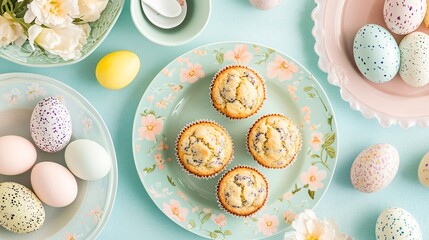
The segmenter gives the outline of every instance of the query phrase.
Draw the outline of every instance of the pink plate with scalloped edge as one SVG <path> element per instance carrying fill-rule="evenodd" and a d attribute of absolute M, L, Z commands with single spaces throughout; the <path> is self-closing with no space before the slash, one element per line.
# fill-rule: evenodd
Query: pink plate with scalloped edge
<path fill-rule="evenodd" d="M 373 23 L 383 26 L 387 29 L 383 19 L 383 11 L 384 0 L 366 0 L 364 5 L 361 0 L 314 0 L 318 4 L 311 15 L 316 25 L 313 29 L 313 34 L 316 40 L 315 50 L 319 57 L 319 67 L 328 74 L 328 81 L 340 88 L 342 98 L 349 103 L 352 109 L 359 110 L 366 118 L 376 118 L 384 128 L 398 123 L 403 129 L 417 125 L 424 127 L 429 127 L 429 85 L 417 89 L 404 83 L 398 75 L 391 81 L 383 84 L 371 83 L 359 71 L 354 63 L 352 47 L 354 38 L 357 31 L 366 24 Z M 428 33 L 428 29 L 423 25 L 417 30 Z M 392 34 L 399 44 L 402 37 L 398 35 Z"/>

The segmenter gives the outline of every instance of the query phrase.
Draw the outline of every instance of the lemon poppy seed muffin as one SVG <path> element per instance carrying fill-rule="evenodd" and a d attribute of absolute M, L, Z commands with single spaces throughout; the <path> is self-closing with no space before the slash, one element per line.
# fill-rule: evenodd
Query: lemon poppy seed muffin
<path fill-rule="evenodd" d="M 255 169 L 245 166 L 238 166 L 229 171 L 222 177 L 218 183 L 217 194 L 218 201 L 221 207 L 229 213 L 236 216 L 245 217 L 249 216 L 253 214 L 263 207 L 268 196 L 268 183 L 263 175 Z"/>
<path fill-rule="evenodd" d="M 266 98 L 266 93 L 264 80 L 259 75 L 256 71 L 245 66 L 233 65 L 224 68 L 217 73 L 212 81 L 211 88 L 211 97 L 212 105 L 222 114 L 232 119 L 241 119 L 246 118 L 256 113 L 261 107 Z"/>
<path fill-rule="evenodd" d="M 181 132 L 176 143 L 176 154 L 180 165 L 189 173 L 199 177 L 206 178 L 215 176 L 218 173 L 233 159 L 233 143 L 231 138 L 227 131 L 221 126 L 215 122 L 211 121 L 199 121 L 186 126 Z"/>
<path fill-rule="evenodd" d="M 270 168 L 284 168 L 291 164 L 296 158 L 302 146 L 302 137 L 300 132 L 296 125 L 288 118 L 280 114 L 270 114 L 262 117 L 256 121 L 249 131 L 248 135 L 247 144 L 248 150 L 254 159 L 263 166 Z"/>

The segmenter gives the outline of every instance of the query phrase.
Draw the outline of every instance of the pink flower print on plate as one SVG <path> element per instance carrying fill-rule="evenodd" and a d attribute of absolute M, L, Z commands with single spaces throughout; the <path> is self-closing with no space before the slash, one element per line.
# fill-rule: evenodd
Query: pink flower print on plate
<path fill-rule="evenodd" d="M 235 49 L 230 51 L 226 52 L 224 56 L 226 60 L 233 61 L 234 63 L 241 64 L 247 64 L 252 60 L 253 56 L 253 54 L 248 51 L 247 45 L 241 44 L 237 44 L 235 47 Z"/>
<path fill-rule="evenodd" d="M 301 173 L 300 178 L 304 185 L 308 185 L 308 189 L 311 191 L 316 191 L 319 189 L 323 188 L 323 185 L 322 180 L 324 180 L 326 176 L 326 171 L 322 170 L 319 171 L 317 167 L 315 166 L 310 166 L 308 172 L 305 172 Z"/>
<path fill-rule="evenodd" d="M 298 72 L 298 67 L 294 64 L 291 62 L 287 62 L 284 58 L 277 54 L 273 62 L 270 62 L 267 66 L 267 70 L 268 76 L 269 78 L 273 78 L 277 77 L 281 81 L 288 80 L 292 79 L 294 73 Z"/>
<path fill-rule="evenodd" d="M 323 136 L 322 133 L 318 132 L 313 132 L 311 135 L 310 144 L 313 148 L 315 151 L 319 151 L 320 147 L 320 144 L 321 146 L 323 139 L 322 141 Z"/>
<path fill-rule="evenodd" d="M 217 214 L 212 214 L 211 219 L 217 226 L 222 227 L 226 226 L 227 222 L 226 216 L 223 214 L 215 215 Z"/>
<path fill-rule="evenodd" d="M 277 216 L 275 215 L 269 216 L 271 215 L 265 214 L 259 219 L 258 220 L 257 225 L 258 231 L 262 232 L 262 234 L 266 236 L 270 236 L 277 232 L 277 228 L 279 224 L 279 221 Z"/>
<path fill-rule="evenodd" d="M 172 199 L 168 202 L 171 204 L 163 203 L 163 210 L 167 216 L 180 222 L 185 222 L 187 214 L 188 214 L 188 209 L 181 207 L 180 202 L 176 200 Z"/>
<path fill-rule="evenodd" d="M 201 64 L 197 63 L 193 64 L 191 63 L 187 63 L 187 68 L 183 68 L 181 69 L 180 80 L 183 82 L 195 83 L 197 81 L 201 78 L 205 77 L 205 73 L 202 68 Z"/>
<path fill-rule="evenodd" d="M 138 130 L 138 132 L 139 138 L 144 139 L 151 141 L 155 141 L 156 140 L 156 136 L 161 133 L 162 129 L 163 131 L 164 122 L 161 118 L 156 118 L 156 116 L 152 114 L 148 114 L 148 115 L 142 117 L 141 120 L 141 126 Z"/>

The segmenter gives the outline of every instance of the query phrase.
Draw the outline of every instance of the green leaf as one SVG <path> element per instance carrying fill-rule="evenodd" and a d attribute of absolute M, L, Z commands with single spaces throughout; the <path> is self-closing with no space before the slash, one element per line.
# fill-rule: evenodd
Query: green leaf
<path fill-rule="evenodd" d="M 306 92 L 308 92 L 312 90 L 314 88 L 310 86 L 307 86 L 306 88 L 305 86 L 303 90 Z"/>
<path fill-rule="evenodd" d="M 201 222 L 203 224 L 210 219 L 210 218 L 212 214 L 213 213 L 209 213 L 207 214 L 203 217 L 203 218 Z"/>
<path fill-rule="evenodd" d="M 258 219 L 253 217 L 252 220 L 252 221 L 257 222 L 258 220 Z"/>
<path fill-rule="evenodd" d="M 315 192 L 310 190 L 308 190 L 308 194 L 310 197 L 310 198 L 314 200 Z"/>
<path fill-rule="evenodd" d="M 334 142 L 336 138 L 336 136 L 335 132 L 329 132 L 331 133 L 327 133 L 324 137 L 324 140 L 325 138 L 323 145 L 322 143 L 322 148 L 325 148 L 332 145 Z"/>
<path fill-rule="evenodd" d="M 302 187 L 304 188 L 308 188 L 309 186 L 309 184 L 306 184 Z"/>
<path fill-rule="evenodd" d="M 275 52 L 275 50 L 270 48 L 267 49 L 269 54 L 271 54 Z"/>
<path fill-rule="evenodd" d="M 333 117 L 331 114 L 328 118 L 328 120 L 327 120 L 329 125 L 332 126 L 332 123 Z"/>
<path fill-rule="evenodd" d="M 224 54 L 221 52 L 217 52 L 216 57 L 217 62 L 220 64 L 222 64 L 224 61 Z"/>
<path fill-rule="evenodd" d="M 311 158 L 320 158 L 320 155 L 318 154 L 313 154 L 312 153 Z"/>
<path fill-rule="evenodd" d="M 336 156 L 336 151 L 334 147 L 330 146 L 326 147 L 325 150 L 326 152 L 330 158 L 335 158 Z"/>
<path fill-rule="evenodd" d="M 142 170 L 148 173 L 150 173 L 154 171 L 156 166 L 156 164 L 153 164 L 152 166 L 148 168 L 149 167 L 147 167 Z"/>
<path fill-rule="evenodd" d="M 313 99 L 315 96 L 315 94 L 313 93 L 309 92 L 307 93 L 310 98 Z"/>
<path fill-rule="evenodd" d="M 220 234 L 224 234 L 219 230 L 215 230 L 213 231 Z"/>
<path fill-rule="evenodd" d="M 176 185 L 171 176 L 167 175 L 167 178 L 170 184 L 175 187 Z"/>
<path fill-rule="evenodd" d="M 210 232 L 209 235 L 210 238 L 215 239 L 217 238 L 217 234 L 213 232 Z"/>
<path fill-rule="evenodd" d="M 225 230 L 224 233 L 224 235 L 232 235 L 232 232 L 229 230 Z"/>
<path fill-rule="evenodd" d="M 190 224 L 192 228 L 195 228 L 196 225 L 194 220 L 192 218 L 189 222 L 189 226 Z"/>

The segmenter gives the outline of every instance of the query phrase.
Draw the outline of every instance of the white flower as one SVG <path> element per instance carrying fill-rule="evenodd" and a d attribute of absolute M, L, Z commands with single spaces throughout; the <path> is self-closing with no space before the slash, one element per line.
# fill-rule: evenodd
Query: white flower
<path fill-rule="evenodd" d="M 303 212 L 297 215 L 295 219 L 292 223 L 292 227 L 296 230 L 291 232 L 286 232 L 284 236 L 284 240 L 352 240 L 352 238 L 340 232 L 336 222 L 318 219 L 313 211 L 308 209 Z"/>
<path fill-rule="evenodd" d="M 85 22 L 93 22 L 99 19 L 100 17 L 101 12 L 106 8 L 108 1 L 109 0 L 78 0 L 79 12 L 79 18 Z"/>
<path fill-rule="evenodd" d="M 27 23 L 32 23 L 34 20 L 37 25 L 44 25 L 48 27 L 67 25 L 73 21 L 73 18 L 77 17 L 79 12 L 78 4 L 77 0 L 33 0 L 27 5 L 28 9 L 24 16 L 24 21 Z"/>
<path fill-rule="evenodd" d="M 19 46 L 23 44 L 26 39 L 26 37 L 20 24 L 12 20 L 12 19 L 8 13 L 5 13 L 4 16 L 0 16 L 0 47 L 8 45 L 12 43 L 16 43 Z"/>
<path fill-rule="evenodd" d="M 17 88 L 13 88 L 7 93 L 3 94 L 3 97 L 8 103 L 12 105 L 17 103 L 19 100 L 21 95 L 21 91 Z"/>
<path fill-rule="evenodd" d="M 76 59 L 80 58 L 82 54 L 81 51 L 84 45 L 86 44 L 90 29 L 89 24 L 80 25 L 76 25 L 70 24 L 64 27 L 52 28 L 45 28 L 38 25 L 33 25 L 29 28 L 28 32 L 29 36 L 29 42 L 33 49 L 35 43 L 50 53 L 61 57 L 65 60 Z"/>
<path fill-rule="evenodd" d="M 40 96 L 42 96 L 42 97 L 46 95 L 46 93 L 45 89 L 41 87 L 37 84 L 33 84 L 27 87 L 27 99 L 30 100 L 34 100 Z"/>

